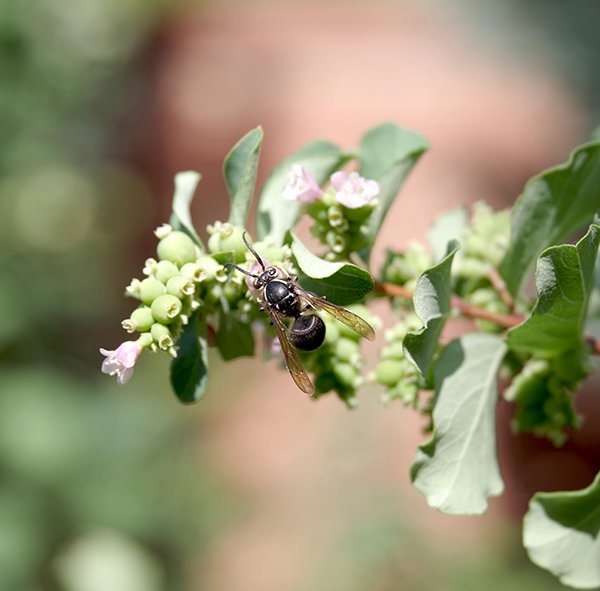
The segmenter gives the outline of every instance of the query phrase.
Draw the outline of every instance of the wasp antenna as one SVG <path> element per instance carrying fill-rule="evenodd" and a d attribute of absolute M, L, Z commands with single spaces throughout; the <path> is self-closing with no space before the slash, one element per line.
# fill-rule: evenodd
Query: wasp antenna
<path fill-rule="evenodd" d="M 224 266 L 227 267 L 232 267 L 246 275 L 255 278 L 259 277 L 258 276 L 249 272 L 242 268 L 232 263 L 225 263 Z"/>
<path fill-rule="evenodd" d="M 258 254 L 254 249 L 249 243 L 246 238 L 246 232 L 243 232 L 242 237 L 243 240 L 245 244 L 251 253 L 254 255 L 258 262 L 261 266 L 264 271 L 266 268 L 264 263 Z"/>

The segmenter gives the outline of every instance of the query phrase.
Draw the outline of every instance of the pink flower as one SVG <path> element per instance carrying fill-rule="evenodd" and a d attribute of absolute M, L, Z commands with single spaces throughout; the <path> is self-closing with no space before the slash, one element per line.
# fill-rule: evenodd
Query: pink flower
<path fill-rule="evenodd" d="M 380 192 L 379 184 L 374 180 L 369 180 L 362 177 L 356 172 L 349 173 L 342 171 L 338 171 L 330 177 L 331 184 L 336 190 L 336 200 L 343 205 L 349 208 L 353 209 L 362 207 L 370 203 Z"/>
<path fill-rule="evenodd" d="M 291 168 L 288 180 L 283 190 L 283 198 L 289 200 L 298 201 L 302 203 L 311 203 L 317 201 L 321 196 L 321 190 L 316 181 L 300 164 L 293 164 Z"/>
<path fill-rule="evenodd" d="M 102 364 L 102 372 L 112 376 L 117 375 L 117 382 L 121 385 L 127 383 L 133 373 L 135 364 L 141 352 L 142 348 L 137 342 L 131 341 L 125 341 L 116 350 L 112 351 L 101 348 L 100 352 L 107 357 Z"/>

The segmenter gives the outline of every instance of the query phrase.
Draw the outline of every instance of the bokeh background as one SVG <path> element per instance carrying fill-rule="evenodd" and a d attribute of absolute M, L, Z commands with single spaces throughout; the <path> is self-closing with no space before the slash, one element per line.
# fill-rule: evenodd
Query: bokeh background
<path fill-rule="evenodd" d="M 222 158 L 239 137 L 260 123 L 266 131 L 259 182 L 278 161 L 305 142 L 323 137 L 351 149 L 366 128 L 389 119 L 426 135 L 434 148 L 419 164 L 387 219 L 378 250 L 423 239 L 437 212 L 482 198 L 499 208 L 513 201 L 528 176 L 565 159 L 570 149 L 587 138 L 598 118 L 600 5 L 592 0 L 429 1 L 357 1 L 351 2 L 104 0 L 5 0 L 0 7 L 0 591 L 331 591 L 561 589 L 552 578 L 529 564 L 519 544 L 519 520 L 527 497 L 529 468 L 506 451 L 503 461 L 508 491 L 483 518 L 451 518 L 433 512 L 409 485 L 408 471 L 416 443 L 423 440 L 421 419 L 398 405 L 381 406 L 376 388 L 365 390 L 358 410 L 350 412 L 332 396 L 311 404 L 272 363 L 243 359 L 227 366 L 212 356 L 210 393 L 197 406 L 181 407 L 169 389 L 167 356 L 144 356 L 126 389 L 101 374 L 98 347 L 112 348 L 124 339 L 120 324 L 132 308 L 121 292 L 155 249 L 152 229 L 168 218 L 174 172 L 197 169 L 204 177 L 192 212 L 198 228 L 227 215 L 227 199 L 221 176 Z M 564 456 L 564 473 L 570 473 L 575 454 Z M 580 460 L 581 481 L 589 476 Z"/>

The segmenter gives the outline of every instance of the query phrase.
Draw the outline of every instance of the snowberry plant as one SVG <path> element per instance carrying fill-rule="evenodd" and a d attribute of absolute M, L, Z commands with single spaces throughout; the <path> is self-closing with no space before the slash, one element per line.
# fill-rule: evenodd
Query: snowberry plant
<path fill-rule="evenodd" d="M 247 228 L 263 134 L 259 127 L 246 134 L 224 159 L 224 176 L 231 203 L 229 219 L 210 224 L 203 240 L 191 221 L 190 204 L 201 175 L 189 171 L 176 175 L 172 217 L 158 229 L 156 256 L 147 260 L 141 274 L 125 290 L 138 304 L 122 327 L 135 336 L 105 354 L 102 370 L 127 383 L 143 350 L 171 355 L 171 385 L 184 404 L 200 400 L 208 389 L 208 348 L 215 347 L 225 362 L 258 353 L 285 361 L 272 326 L 270 314 L 259 308 L 255 280 L 268 264 L 284 270 L 298 286 L 354 313 L 384 334 L 377 367 L 366 373 L 358 331 L 325 313 L 325 342 L 315 352 L 294 352 L 294 359 L 312 379 L 315 398 L 333 391 L 349 406 L 355 406 L 357 390 L 367 382 L 378 383 L 385 401 L 395 400 L 430 417 L 430 439 L 417 448 L 410 478 L 431 506 L 449 514 L 482 514 L 492 496 L 501 495 L 504 485 L 496 454 L 496 407 L 500 395 L 514 404 L 513 430 L 545 437 L 559 447 L 583 419 L 573 407 L 577 389 L 594 368 L 593 355 L 600 353 L 597 330 L 600 313 L 600 267 L 597 263 L 600 229 L 594 218 L 600 206 L 600 141 L 578 147 L 566 162 L 531 178 L 510 210 L 493 211 L 484 203 L 442 214 L 430 230 L 429 245 L 390 246 L 381 269 L 370 268 L 371 251 L 388 210 L 411 169 L 428 148 L 425 138 L 389 123 L 368 130 L 355 152 L 345 152 L 327 141 L 310 142 L 274 169 L 258 196 L 255 229 Z M 533 562 L 553 572 L 564 584 L 579 588 L 600 587 L 600 473 L 586 489 L 566 492 L 538 492 L 532 498 L 523 525 L 523 542 Z M 474 320 L 472 330 L 451 341 L 441 338 L 446 323 L 459 316 Z M 388 302 L 394 322 L 385 328 L 366 306 L 376 299 Z M 293 232 L 302 216 L 310 218 L 315 254 Z M 535 272 L 535 293 L 529 280 Z"/>

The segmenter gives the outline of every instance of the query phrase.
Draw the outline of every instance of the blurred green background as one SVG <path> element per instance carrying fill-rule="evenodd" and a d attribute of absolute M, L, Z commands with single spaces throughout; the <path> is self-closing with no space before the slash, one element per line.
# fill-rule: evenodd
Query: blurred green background
<path fill-rule="evenodd" d="M 126 389 L 100 373 L 99 347 L 114 348 L 123 338 L 120 322 L 132 308 L 121 292 L 155 248 L 151 230 L 168 216 L 172 173 L 190 167 L 206 175 L 194 213 L 200 227 L 225 213 L 227 205 L 219 167 L 226 150 L 247 130 L 263 122 L 270 142 L 261 174 L 301 142 L 307 119 L 328 138 L 345 141 L 343 124 L 330 124 L 329 115 L 342 109 L 363 128 L 395 114 L 375 99 L 328 101 L 328 89 L 289 85 L 282 94 L 281 71 L 292 81 L 312 43 L 361 44 L 378 56 L 395 48 L 379 47 L 378 30 L 392 13 L 399 28 L 388 37 L 414 36 L 420 45 L 413 55 L 397 55 L 399 67 L 456 35 L 474 48 L 486 41 L 492 71 L 496 52 L 524 50 L 524 72 L 538 69 L 560 89 L 547 100 L 564 104 L 573 126 L 557 132 L 555 151 L 544 152 L 546 137 L 537 138 L 542 155 L 512 172 L 485 170 L 500 202 L 531 173 L 585 135 L 597 112 L 598 4 L 591 1 L 486 3 L 455 2 L 350 4 L 327 2 L 320 33 L 313 27 L 323 7 L 260 3 L 171 3 L 159 0 L 4 0 L 0 8 L 0 591 L 162 591 L 268 589 L 290 590 L 379 590 L 560 589 L 551 578 L 528 564 L 518 543 L 518 521 L 508 505 L 499 505 L 481 521 L 431 516 L 409 485 L 407 469 L 422 425 L 401 408 L 382 409 L 371 391 L 359 411 L 350 414 L 333 399 L 310 405 L 290 391 L 286 377 L 256 361 L 238 361 L 228 373 L 216 358 L 208 399 L 193 407 L 180 407 L 168 387 L 168 359 L 146 355 Z M 431 103 L 431 93 L 417 81 L 412 88 L 418 105 Z M 291 34 L 265 43 L 262 32 L 281 28 Z M 339 55 L 323 68 L 354 68 Z M 399 87 L 397 121 L 404 125 L 403 98 Z M 299 62 L 290 58 L 290 45 L 296 44 Z M 390 77 L 373 67 L 370 76 Z M 186 96 L 184 82 L 197 89 Z M 436 137 L 434 126 L 424 134 Z"/>

